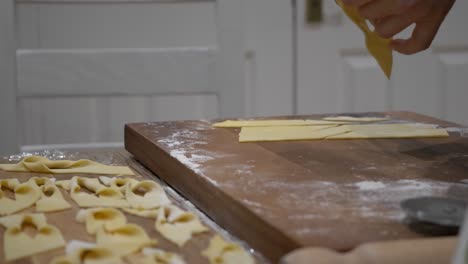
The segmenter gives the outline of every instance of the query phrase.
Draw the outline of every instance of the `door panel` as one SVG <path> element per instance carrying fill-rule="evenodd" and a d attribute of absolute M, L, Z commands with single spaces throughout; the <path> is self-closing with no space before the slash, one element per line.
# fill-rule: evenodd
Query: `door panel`
<path fill-rule="evenodd" d="M 94 3 L 34 3 L 18 3 L 17 8 L 17 22 L 19 29 L 19 47 L 25 49 L 62 49 L 103 48 L 147 48 L 170 47 L 216 46 L 215 0 L 211 1 L 187 1 L 132 3 L 105 3 L 98 1 Z"/>
<path fill-rule="evenodd" d="M 130 122 L 190 119 L 207 119 L 226 115 L 241 116 L 244 109 L 244 84 L 242 24 L 242 5 L 240 0 L 187 1 L 71 1 L 22 1 L 17 3 L 16 13 L 17 33 L 19 41 L 17 55 L 17 85 L 19 126 L 21 131 L 20 144 L 24 146 L 56 144 L 123 142 L 123 124 Z M 221 105 L 220 100 L 227 102 Z"/>
<path fill-rule="evenodd" d="M 217 117 L 218 105 L 218 99 L 216 95 L 205 94 L 203 95 L 176 95 L 154 96 L 104 96 L 40 97 L 22 98 L 19 102 L 20 111 L 19 116 L 23 145 L 35 145 L 64 144 L 90 142 L 123 142 L 123 125 L 128 122 L 142 122 L 191 119 L 209 119 Z"/>

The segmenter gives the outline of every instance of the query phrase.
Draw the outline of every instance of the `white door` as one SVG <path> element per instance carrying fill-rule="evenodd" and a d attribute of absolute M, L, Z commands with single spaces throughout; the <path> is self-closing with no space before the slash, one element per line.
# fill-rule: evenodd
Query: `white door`
<path fill-rule="evenodd" d="M 68 144 L 85 147 L 86 143 L 105 145 L 121 145 L 123 140 L 123 125 L 128 122 L 186 119 L 206 119 L 224 116 L 245 116 L 245 100 L 243 17 L 243 0 L 105 0 L 2 0 L 1 9 L 0 34 L 8 39 L 0 47 L 0 57 L 6 61 L 0 66 L 8 68 L 1 75 L 10 78 L 5 81 L 8 93 L 2 92 L 2 103 L 11 113 L 1 112 L 2 120 L 11 125 L 3 130 L 0 142 L 0 153 L 12 153 L 18 145 L 24 150 Z M 13 56 L 16 48 L 16 62 L 8 59 Z M 16 76 L 16 84 L 11 81 L 11 76 Z M 12 39 L 15 33 L 17 37 L 16 44 Z M 3 103 L 16 102 L 16 106 Z"/>
<path fill-rule="evenodd" d="M 430 115 L 468 125 L 468 105 L 466 101 L 468 97 L 468 34 L 466 33 L 468 1 L 457 1 L 441 28 L 431 48 L 419 54 L 408 56 L 394 53 L 393 74 L 391 80 L 387 80 L 372 57 L 366 52 L 363 36 L 357 27 L 347 18 L 333 1 L 323 0 L 323 21 L 315 24 L 307 24 L 305 20 L 306 0 L 297 0 L 297 66 L 297 88 L 298 102 L 297 109 L 299 113 L 351 112 L 397 110 L 408 110 Z M 409 31 L 401 33 L 408 37 Z"/>

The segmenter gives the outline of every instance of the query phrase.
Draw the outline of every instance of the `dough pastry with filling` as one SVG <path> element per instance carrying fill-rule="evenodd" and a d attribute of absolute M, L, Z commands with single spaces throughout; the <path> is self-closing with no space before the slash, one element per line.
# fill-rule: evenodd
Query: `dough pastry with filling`
<path fill-rule="evenodd" d="M 41 197 L 36 203 L 36 211 L 41 212 L 49 212 L 65 210 L 71 208 L 71 206 L 64 198 L 61 192 L 58 188 L 54 183 L 46 183 L 40 187 L 41 191 Z"/>
<path fill-rule="evenodd" d="M 133 185 L 138 183 L 139 181 L 135 179 L 131 178 L 120 178 L 114 177 L 100 176 L 99 179 L 105 186 L 111 187 L 117 189 L 119 189 L 124 195 L 127 184 L 128 185 Z"/>
<path fill-rule="evenodd" d="M 90 209 L 81 209 L 78 213 L 76 217 L 77 222 L 81 223 L 85 223 L 88 234 L 92 235 L 96 234 L 99 229 L 103 227 L 111 229 L 115 229 L 126 224 L 127 220 L 124 214 L 118 210 L 114 208 L 92 208 Z"/>
<path fill-rule="evenodd" d="M 155 224 L 156 230 L 160 232 L 165 238 L 174 243 L 180 247 L 184 245 L 192 236 L 192 234 L 196 234 L 208 231 L 206 227 L 202 225 L 198 217 L 191 213 L 184 211 L 177 207 L 173 205 L 169 205 L 160 208 L 158 214 Z"/>
<path fill-rule="evenodd" d="M 165 251 L 160 249 L 148 248 L 144 248 L 142 251 L 145 256 L 143 260 L 140 262 L 143 264 L 184 264 L 186 263 L 182 257 L 174 253 Z"/>
<path fill-rule="evenodd" d="M 111 187 L 107 187 L 101 184 L 98 179 L 94 178 L 89 178 L 74 176 L 70 183 L 70 195 L 73 200 L 81 207 L 128 207 L 128 203 L 125 199 L 124 195 L 117 189 Z"/>
<path fill-rule="evenodd" d="M 38 214 L 26 214 L 18 216 L 8 216 L 10 217 L 14 217 L 7 220 L 0 220 L 0 222 L 7 223 L 8 227 L 4 235 L 4 250 L 5 258 L 8 262 L 14 260 L 50 250 L 62 247 L 65 245 L 65 241 L 59 229 L 54 226 L 48 224 L 44 221 L 45 216 Z M 23 225 L 33 225 L 37 230 L 37 234 L 32 237 L 27 234 L 23 231 Z"/>
<path fill-rule="evenodd" d="M 34 205 L 41 195 L 41 191 L 34 181 L 30 181 L 21 183 L 16 179 L 0 179 L 0 187 L 4 188 L 14 192 L 15 200 L 7 197 L 6 193 L 0 188 L 0 216 L 7 215 L 14 213 Z"/>
<path fill-rule="evenodd" d="M 157 216 L 159 211 L 159 207 L 158 209 L 146 209 L 128 208 L 120 208 L 125 212 L 134 215 L 146 218 L 155 219 L 156 219 Z"/>
<path fill-rule="evenodd" d="M 109 248 L 96 246 L 90 247 L 81 247 L 75 250 L 71 253 L 69 255 L 57 257 L 52 260 L 49 264 L 99 264 L 124 264 L 121 258 L 121 256 Z"/>
<path fill-rule="evenodd" d="M 144 247 L 156 245 L 157 241 L 155 239 L 151 239 L 141 227 L 135 224 L 126 224 L 116 228 L 112 228 L 105 226 L 99 229 L 96 235 L 96 244 L 99 246 L 110 248 L 114 251 L 119 252 L 122 256 L 130 254 L 136 252 Z"/>
<path fill-rule="evenodd" d="M 145 180 L 139 182 L 135 184 L 127 184 L 126 186 L 125 195 L 130 207 L 138 209 L 151 209 L 158 208 L 164 205 L 167 205 L 171 203 L 166 194 L 164 190 L 160 185 L 153 181 L 149 180 Z"/>
<path fill-rule="evenodd" d="M 244 249 L 237 245 L 236 244 L 227 242 L 218 235 L 215 235 L 210 241 L 208 248 L 202 252 L 202 255 L 208 258 L 211 264 L 236 264 L 240 263 L 247 264 L 253 264 L 256 262 L 251 255 L 247 253 Z"/>

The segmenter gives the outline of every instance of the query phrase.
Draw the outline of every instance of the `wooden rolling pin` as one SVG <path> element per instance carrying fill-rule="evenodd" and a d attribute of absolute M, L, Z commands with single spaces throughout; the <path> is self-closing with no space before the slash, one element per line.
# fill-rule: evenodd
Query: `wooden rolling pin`
<path fill-rule="evenodd" d="M 296 250 L 288 254 L 281 259 L 281 264 L 422 264 L 450 264 L 456 249 L 457 237 L 445 237 L 443 238 L 432 238 L 405 240 L 375 242 L 363 244 L 351 251 L 346 253 L 341 253 L 325 248 L 304 248 Z"/>

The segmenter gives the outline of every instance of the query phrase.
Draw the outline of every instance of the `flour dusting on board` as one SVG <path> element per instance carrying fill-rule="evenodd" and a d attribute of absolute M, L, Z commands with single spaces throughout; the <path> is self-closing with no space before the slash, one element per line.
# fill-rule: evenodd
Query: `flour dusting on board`
<path fill-rule="evenodd" d="M 176 158 L 176 159 L 187 167 L 215 185 L 218 186 L 217 182 L 211 178 L 204 175 L 204 164 L 210 161 L 220 158 L 230 156 L 230 154 L 211 151 L 204 149 L 203 146 L 207 145 L 208 136 L 205 132 L 213 129 L 211 125 L 208 121 L 202 121 L 190 126 L 190 129 L 180 129 L 176 130 L 171 134 L 163 138 L 158 139 L 157 142 L 167 149 L 172 157 Z M 244 169 L 241 165 L 238 170 Z"/>
<path fill-rule="evenodd" d="M 381 183 L 383 182 L 371 181 L 362 181 L 355 184 L 360 190 L 375 190 L 380 189 L 385 187 L 385 184 Z"/>

